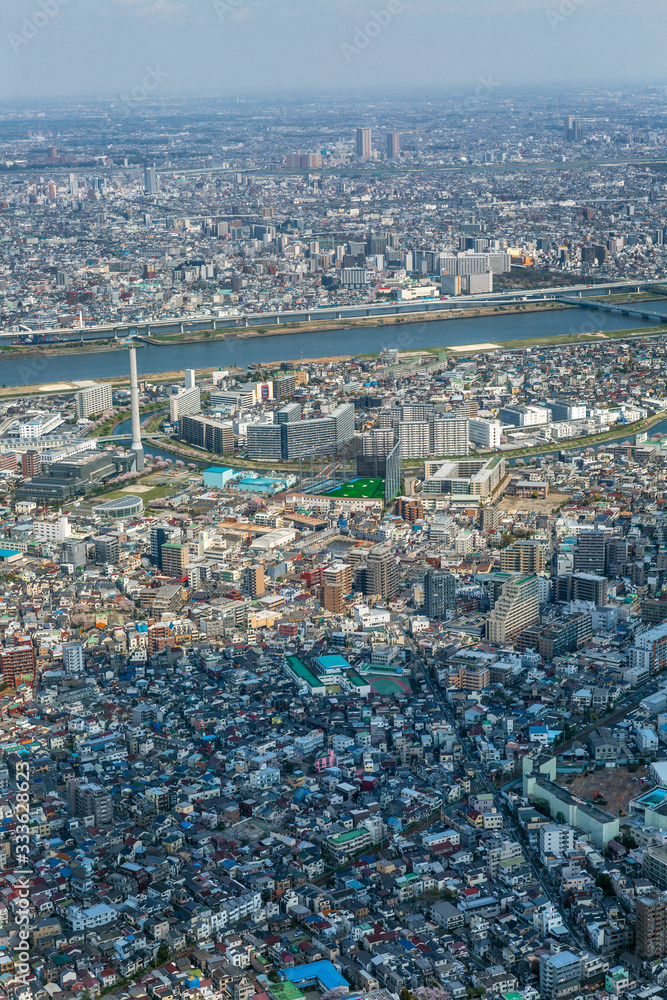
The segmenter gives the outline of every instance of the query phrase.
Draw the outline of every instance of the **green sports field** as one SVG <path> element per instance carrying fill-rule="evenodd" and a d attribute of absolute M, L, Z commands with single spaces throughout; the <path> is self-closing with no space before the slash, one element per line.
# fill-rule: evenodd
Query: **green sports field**
<path fill-rule="evenodd" d="M 384 499 L 384 479 L 378 478 L 358 478 L 349 481 L 338 488 L 325 494 L 327 496 L 354 499 Z"/>

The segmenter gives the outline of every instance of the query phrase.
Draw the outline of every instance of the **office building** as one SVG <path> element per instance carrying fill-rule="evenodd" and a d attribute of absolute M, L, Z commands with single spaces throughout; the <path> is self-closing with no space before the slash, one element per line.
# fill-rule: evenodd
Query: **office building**
<path fill-rule="evenodd" d="M 583 573 L 599 575 L 605 574 L 605 543 L 607 536 L 603 531 L 581 531 L 578 536 L 574 560 L 574 568 L 576 573 Z"/>
<path fill-rule="evenodd" d="M 179 439 L 216 454 L 234 454 L 234 430 L 231 422 L 219 421 L 199 415 L 188 415 L 179 417 Z"/>
<path fill-rule="evenodd" d="M 447 571 L 431 569 L 424 575 L 424 611 L 429 618 L 436 619 L 442 619 L 446 617 L 446 611 L 456 609 L 456 595 L 457 581 L 455 576 Z"/>
<path fill-rule="evenodd" d="M 252 598 L 260 597 L 264 594 L 266 589 L 265 582 L 265 573 L 263 565 L 253 565 L 246 568 L 245 574 L 246 588 Z"/>
<path fill-rule="evenodd" d="M 50 463 L 41 474 L 26 481 L 16 491 L 17 499 L 64 501 L 76 496 L 82 496 L 102 482 L 134 470 L 136 466 L 136 456 L 130 453 L 90 451 L 84 451 L 66 458 Z"/>
<path fill-rule="evenodd" d="M 470 441 L 478 446 L 494 450 L 499 448 L 501 443 L 502 426 L 500 420 L 490 420 L 470 417 L 468 430 Z"/>
<path fill-rule="evenodd" d="M 499 409 L 498 417 L 502 424 L 511 425 L 519 427 L 528 427 L 544 425 L 551 421 L 551 414 L 549 410 L 543 407 L 534 406 L 530 405 L 526 406 L 520 405 L 509 405 Z"/>
<path fill-rule="evenodd" d="M 565 421 L 582 420 L 586 418 L 587 414 L 587 406 L 584 404 L 577 404 L 561 402 L 557 401 L 553 402 L 550 401 L 543 404 L 546 408 L 550 410 L 554 421 Z"/>
<path fill-rule="evenodd" d="M 539 968 L 539 985 L 540 995 L 545 998 L 561 998 L 577 992 L 581 983 L 582 971 L 582 961 L 579 956 L 566 950 L 552 954 L 548 953 L 540 955 Z"/>
<path fill-rule="evenodd" d="M 186 569 L 189 563 L 189 552 L 188 545 L 184 543 L 167 542 L 162 545 L 161 551 L 162 565 L 162 571 L 166 576 L 181 580 L 186 574 Z"/>
<path fill-rule="evenodd" d="M 357 128 L 355 134 L 355 148 L 356 156 L 361 159 L 366 160 L 370 158 L 372 146 L 371 141 L 371 128 Z"/>
<path fill-rule="evenodd" d="M 144 186 L 145 194 L 150 195 L 154 195 L 158 193 L 157 171 L 155 166 L 146 166 L 144 170 Z"/>
<path fill-rule="evenodd" d="M 98 416 L 112 409 L 113 405 L 112 394 L 112 385 L 104 383 L 100 383 L 80 390 L 75 397 L 77 419 L 87 419 L 94 415 Z"/>
<path fill-rule="evenodd" d="M 580 121 L 573 116 L 570 115 L 565 117 L 564 122 L 564 139 L 569 142 L 580 141 L 582 137 L 582 130 Z"/>
<path fill-rule="evenodd" d="M 400 153 L 400 137 L 398 132 L 387 133 L 386 140 L 386 154 L 388 159 L 397 158 Z"/>
<path fill-rule="evenodd" d="M 396 597 L 399 591 L 399 576 L 396 558 L 392 552 L 371 552 L 368 557 L 366 568 L 366 583 L 364 592 L 367 596 L 378 595 L 386 600 L 390 600 Z"/>
<path fill-rule="evenodd" d="M 638 895 L 635 907 L 636 922 L 635 927 L 635 948 L 638 958 L 643 960 L 662 959 L 667 951 L 667 898 L 664 893 Z M 665 847 L 647 849 L 644 864 L 644 875 L 663 889 L 667 883 L 665 879 L 666 851 Z"/>
<path fill-rule="evenodd" d="M 67 674 L 83 673 L 85 662 L 83 644 L 80 642 L 64 642 L 62 646 L 63 666 Z"/>
<path fill-rule="evenodd" d="M 491 592 L 492 607 L 487 623 L 487 637 L 489 641 L 499 645 L 510 643 L 525 629 L 539 622 L 539 605 L 538 580 L 536 575 L 523 576 L 519 574 L 512 576 L 507 575 L 506 583 L 501 581 L 502 574 L 495 574 L 501 584 L 500 593 L 497 597 Z"/>

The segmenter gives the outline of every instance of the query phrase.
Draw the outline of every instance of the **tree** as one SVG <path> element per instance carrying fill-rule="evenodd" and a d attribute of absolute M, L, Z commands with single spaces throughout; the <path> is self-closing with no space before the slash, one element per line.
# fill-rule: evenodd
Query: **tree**
<path fill-rule="evenodd" d="M 163 964 L 169 960 L 170 954 L 167 944 L 164 941 L 160 946 L 157 953 L 157 960 L 159 964 Z"/>
<path fill-rule="evenodd" d="M 280 981 L 280 977 L 275 969 L 272 969 L 268 972 L 267 977 L 271 983 L 277 983 Z"/>

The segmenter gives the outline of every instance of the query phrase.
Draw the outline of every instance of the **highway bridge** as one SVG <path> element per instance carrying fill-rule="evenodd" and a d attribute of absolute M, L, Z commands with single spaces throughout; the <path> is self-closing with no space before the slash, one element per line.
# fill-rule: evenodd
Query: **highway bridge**
<path fill-rule="evenodd" d="M 147 319 L 125 324 L 103 324 L 80 328 L 61 328 L 31 331 L 36 335 L 48 338 L 48 342 L 81 342 L 113 339 L 120 340 L 130 337 L 149 338 L 155 334 L 177 334 L 238 329 L 239 333 L 247 327 L 291 325 L 304 322 L 353 320 L 362 318 L 404 316 L 438 313 L 444 317 L 456 311 L 484 309 L 502 306 L 555 301 L 572 306 L 581 306 L 592 301 L 587 297 L 593 294 L 637 293 L 654 285 L 655 281 L 620 281 L 597 285 L 580 285 L 520 292 L 515 291 L 460 298 L 456 297 L 393 302 L 385 304 L 375 302 L 348 306 L 323 307 L 309 310 L 297 310 L 225 316 L 199 316 L 185 321 L 177 318 L 159 319 Z M 0 331 L 0 340 L 13 340 L 30 332 L 24 329 L 20 331 Z M 618 307 L 621 312 L 625 307 Z"/>
<path fill-rule="evenodd" d="M 584 298 L 564 296 L 557 296 L 556 301 L 567 305 L 624 316 L 637 318 L 658 324 L 667 323 L 667 313 L 654 312 L 650 308 L 628 305 L 622 305 L 600 302 Z"/>

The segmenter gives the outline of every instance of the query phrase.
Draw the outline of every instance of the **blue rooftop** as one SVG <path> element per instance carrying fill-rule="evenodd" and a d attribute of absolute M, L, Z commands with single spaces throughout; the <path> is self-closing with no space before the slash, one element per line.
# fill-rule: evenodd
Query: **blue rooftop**
<path fill-rule="evenodd" d="M 291 982 L 298 986 L 306 985 L 310 983 L 315 983 L 321 988 L 326 991 L 342 986 L 346 987 L 350 984 L 343 978 L 330 961 L 325 960 L 315 962 L 289 969 L 281 969 L 280 974 L 282 978 Z"/>

